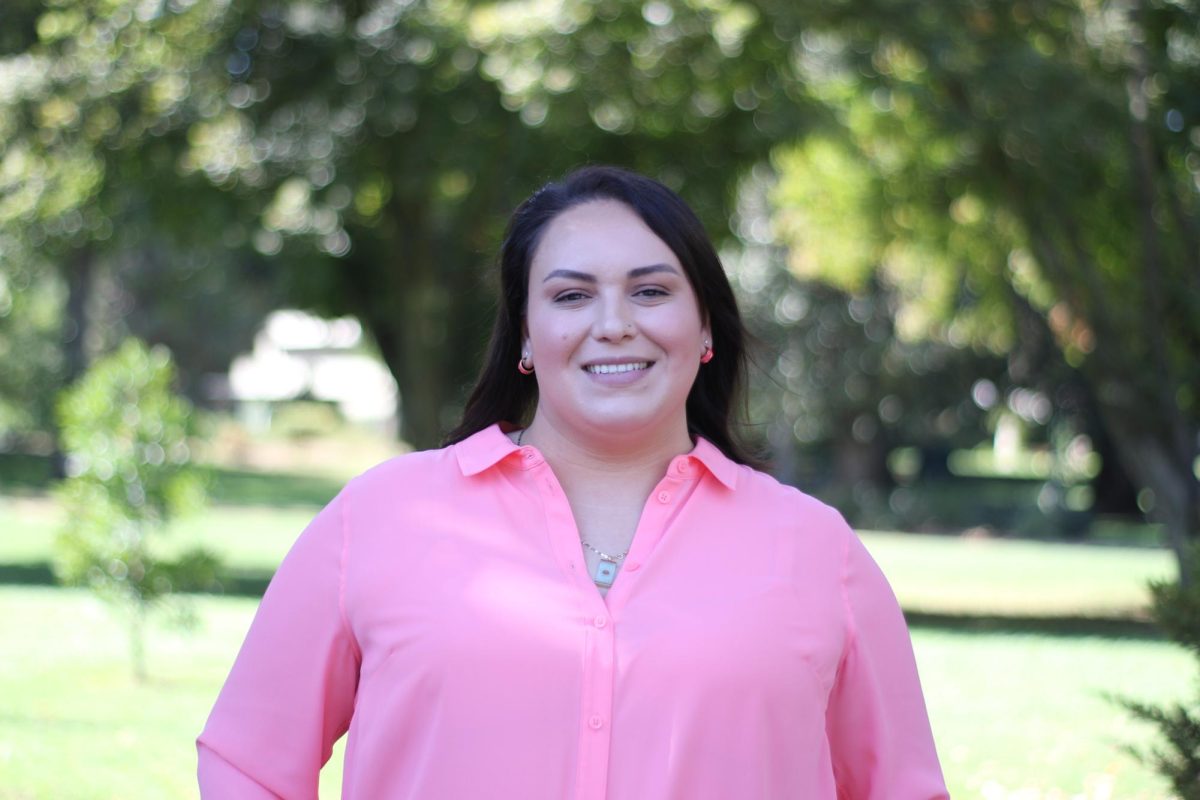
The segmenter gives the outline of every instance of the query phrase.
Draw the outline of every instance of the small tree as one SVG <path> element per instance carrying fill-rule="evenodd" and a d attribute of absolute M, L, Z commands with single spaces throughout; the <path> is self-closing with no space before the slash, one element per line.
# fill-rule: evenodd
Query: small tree
<path fill-rule="evenodd" d="M 1183 800 L 1200 800 L 1200 702 L 1180 702 L 1161 707 L 1120 697 L 1119 701 L 1137 718 L 1158 728 L 1160 741 L 1147 751 L 1131 749 L 1132 753 L 1168 779 L 1176 795 Z M 1187 584 L 1173 580 L 1151 583 L 1153 617 L 1170 639 L 1200 657 L 1200 583 L 1194 580 Z M 1200 575 L 1200 548 L 1193 547 L 1191 553 L 1191 576 Z"/>
<path fill-rule="evenodd" d="M 139 340 L 128 339 L 116 352 L 96 362 L 59 400 L 58 413 L 68 473 L 57 491 L 69 520 L 59 537 L 56 569 L 63 582 L 87 586 L 128 614 L 131 652 L 136 680 L 145 681 L 145 624 L 150 609 L 170 603 L 186 617 L 187 606 L 173 593 L 214 581 L 216 559 L 200 547 L 166 560 L 154 543 L 171 519 L 199 507 L 205 499 L 200 472 L 191 462 L 188 439 L 193 424 L 190 404 L 171 390 L 175 372 L 166 348 L 147 349 Z"/>

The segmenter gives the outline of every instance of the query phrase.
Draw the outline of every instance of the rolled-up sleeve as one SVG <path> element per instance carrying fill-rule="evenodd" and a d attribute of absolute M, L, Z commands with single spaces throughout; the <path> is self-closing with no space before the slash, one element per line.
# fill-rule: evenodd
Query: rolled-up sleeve
<path fill-rule="evenodd" d="M 826 724 L 840 800 L 941 800 L 948 797 L 942 776 L 925 707 L 908 630 L 895 597 L 884 576 L 857 536 L 847 530 L 843 578 L 843 599 L 847 621 L 846 643 L 826 714 Z"/>
<path fill-rule="evenodd" d="M 344 520 L 345 491 L 320 512 L 289 551 L 269 585 L 230 674 L 197 741 L 199 782 L 202 797 L 226 800 L 281 797 L 293 800 L 316 798 L 320 768 L 330 757 L 333 744 L 347 730 L 353 709 L 361 657 L 347 619 L 344 601 L 344 577 L 349 540 Z"/>

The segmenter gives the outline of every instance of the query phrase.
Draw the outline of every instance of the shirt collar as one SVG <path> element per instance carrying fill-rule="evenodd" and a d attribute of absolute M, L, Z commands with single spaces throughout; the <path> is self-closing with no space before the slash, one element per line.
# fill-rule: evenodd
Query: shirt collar
<path fill-rule="evenodd" d="M 738 473 L 741 465 L 727 457 L 720 449 L 703 437 L 697 436 L 695 446 L 689 455 L 694 459 L 702 463 L 711 474 L 728 489 L 732 490 L 736 488 Z"/>
<path fill-rule="evenodd" d="M 464 476 L 472 476 L 493 467 L 505 458 L 520 450 L 497 423 L 468 437 L 454 445 L 455 454 Z M 695 446 L 688 456 L 702 464 L 718 481 L 731 490 L 735 488 L 740 465 L 730 459 L 708 440 L 697 436 Z"/>
<path fill-rule="evenodd" d="M 519 447 L 503 431 L 499 422 L 470 436 L 454 445 L 454 451 L 463 474 L 469 477 L 487 470 L 508 456 L 519 451 Z"/>

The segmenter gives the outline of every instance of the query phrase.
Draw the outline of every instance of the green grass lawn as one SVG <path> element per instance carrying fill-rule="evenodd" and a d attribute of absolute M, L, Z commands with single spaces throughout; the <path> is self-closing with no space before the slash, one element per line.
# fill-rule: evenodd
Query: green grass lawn
<path fill-rule="evenodd" d="M 882 532 L 862 532 L 862 538 L 889 578 L 906 610 L 960 614 L 1003 614 L 1015 616 L 1144 617 L 1149 600 L 1147 581 L 1175 577 L 1177 569 L 1172 554 L 1165 549 L 1056 543 L 1002 539 L 977 539 Z"/>
<path fill-rule="evenodd" d="M 1002 539 L 982 539 L 863 531 L 862 537 L 889 577 L 906 610 L 960 615 L 1063 616 L 1145 618 L 1148 580 L 1174 575 L 1171 553 L 1163 549 L 1047 543 Z M 270 573 L 319 507 L 312 504 L 282 506 L 216 504 L 196 516 L 180 521 L 163 540 L 165 550 L 201 543 L 221 554 L 231 568 Z M 60 511 L 48 497 L 0 496 L 0 565 L 42 563 L 50 561 L 55 533 L 64 522 Z"/>
<path fill-rule="evenodd" d="M 229 567 L 272 572 L 292 543 L 318 510 L 317 506 L 222 505 L 211 505 L 195 516 L 178 521 L 161 539 L 161 547 L 166 552 L 194 544 L 204 544 L 219 553 Z M 54 538 L 65 520 L 61 511 L 49 498 L 17 498 L 0 495 L 0 564 L 23 564 L 47 562 L 52 558 Z"/>
<path fill-rule="evenodd" d="M 196 797 L 194 742 L 249 623 L 256 603 L 250 599 L 202 598 L 197 602 L 203 628 L 192 634 L 156 626 L 149 641 L 150 683 L 137 687 L 129 676 L 122 628 L 112 612 L 84 591 L 37 587 L 0 587 L 0 640 L 9 644 L 0 665 L 0 800 L 167 800 Z M 1146 741 L 1148 732 L 1102 697 L 1109 691 L 1157 701 L 1184 698 L 1193 689 L 1194 661 L 1183 650 L 1159 641 L 935 631 L 917 628 L 913 635 L 944 770 L 955 798 L 1166 798 L 1161 780 L 1121 751 L 1123 744 Z M 341 747 L 322 776 L 322 797 L 339 796 Z"/>
<path fill-rule="evenodd" d="M 203 627 L 195 634 L 157 625 L 149 635 L 148 657 L 151 680 L 140 687 L 132 681 L 121 619 L 87 592 L 69 589 L 0 587 L 0 640 L 8 643 L 0 672 L 0 800 L 98 800 L 105 798 L 160 800 L 196 797 L 194 741 L 244 635 L 256 604 L 250 599 L 203 598 L 197 604 Z M 329 769 L 331 784 L 323 786 L 323 796 L 338 797 L 339 769 Z"/>
<path fill-rule="evenodd" d="M 254 599 L 202 597 L 196 603 L 204 627 L 195 635 L 157 627 L 149 639 L 150 684 L 137 687 L 130 678 L 123 632 L 116 616 L 87 593 L 75 590 L 0 585 L 0 641 L 7 643 L 0 664 L 0 800 L 194 798 L 194 742 L 254 612 Z M 1153 734 L 1103 697 L 1109 692 L 1157 702 L 1195 697 L 1195 661 L 1182 650 L 1164 641 L 916 627 L 914 639 L 944 769 L 955 798 L 1034 800 L 1041 798 L 1167 798 L 1162 781 L 1120 750 Z M 863 539 L 884 568 L 907 611 L 950 616 L 1144 618 L 1147 580 L 1173 575 L 1173 561 L 1164 550 L 864 532 Z M 164 540 L 165 550 L 203 542 L 222 554 L 230 568 L 269 574 L 320 505 L 337 490 L 336 479 L 317 479 L 288 485 L 288 477 L 244 475 L 227 470 L 215 505 L 176 526 Z M 0 496 L 0 565 L 43 565 L 50 560 L 62 512 L 34 488 Z M 323 797 L 338 797 L 341 747 L 322 777 Z M 266 505 L 279 490 L 286 503 Z"/>
<path fill-rule="evenodd" d="M 1153 732 L 1106 698 L 1117 694 L 1160 703 L 1196 698 L 1196 661 L 1183 650 L 1163 641 L 936 631 L 915 628 L 913 638 L 939 753 L 952 797 L 1020 800 L 1081 798 L 1087 800 L 1170 797 L 1165 781 L 1123 751 L 1125 746 L 1153 741 Z"/>

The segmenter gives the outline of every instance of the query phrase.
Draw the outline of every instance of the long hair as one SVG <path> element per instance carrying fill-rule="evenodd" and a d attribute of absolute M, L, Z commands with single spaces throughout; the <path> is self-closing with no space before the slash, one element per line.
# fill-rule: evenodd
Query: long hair
<path fill-rule="evenodd" d="M 697 297 L 702 316 L 708 320 L 716 358 L 701 367 L 686 401 L 688 431 L 708 439 L 731 459 L 744 464 L 758 463 L 731 432 L 732 413 L 746 383 L 746 333 L 731 286 L 713 246 L 697 216 L 674 192 L 653 179 L 615 167 L 589 165 L 543 187 L 519 205 L 510 220 L 500 254 L 500 298 L 492 334 L 481 373 L 465 407 L 461 424 L 446 437 L 444 444 L 456 443 L 500 421 L 527 424 L 537 403 L 536 379 L 518 373 L 516 366 L 521 354 L 521 331 L 526 309 L 531 262 L 544 230 L 553 219 L 570 208 L 595 200 L 614 200 L 628 206 L 676 254 Z"/>

